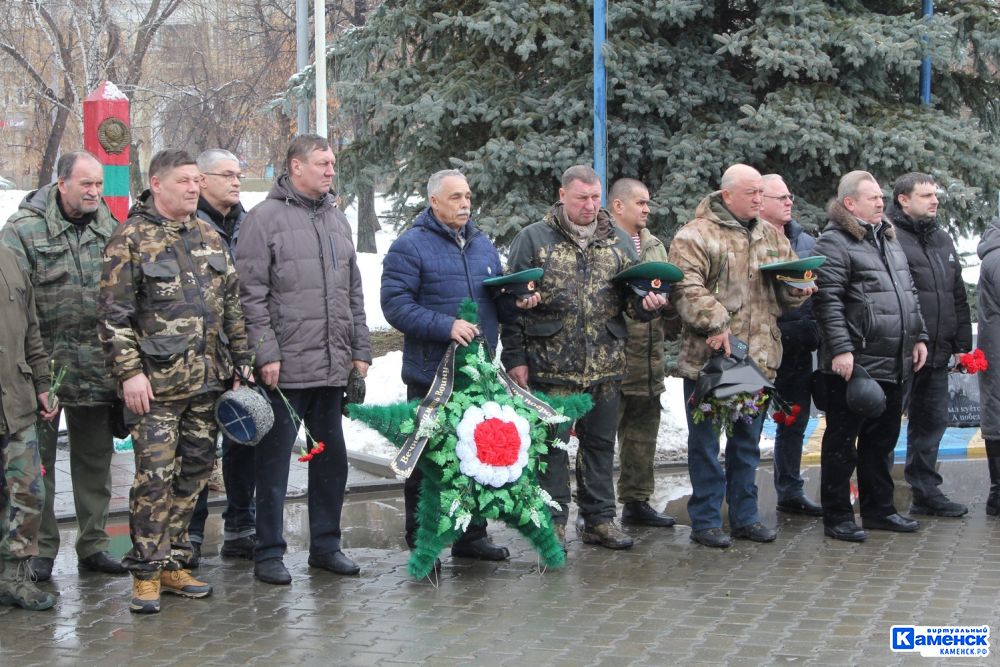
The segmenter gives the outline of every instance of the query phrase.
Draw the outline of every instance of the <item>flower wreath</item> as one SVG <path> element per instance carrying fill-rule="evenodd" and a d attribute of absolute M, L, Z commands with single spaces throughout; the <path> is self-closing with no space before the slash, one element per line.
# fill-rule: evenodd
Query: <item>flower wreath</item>
<path fill-rule="evenodd" d="M 577 394 L 552 398 L 534 395 L 553 410 L 546 417 L 533 407 L 512 387 L 498 360 L 491 359 L 479 337 L 467 346 L 456 348 L 454 391 L 433 417 L 417 423 L 418 400 L 385 406 L 350 404 L 349 415 L 373 427 L 400 448 L 411 435 L 428 438 L 417 465 L 423 474 L 417 511 L 418 526 L 408 566 L 409 573 L 417 579 L 429 575 L 442 548 L 456 540 L 473 521 L 501 520 L 521 532 L 538 552 L 545 567 L 562 567 L 566 558 L 554 530 L 550 510 L 559 506 L 538 483 L 538 475 L 547 467 L 542 458 L 552 447 L 566 447 L 557 435 L 557 428 L 566 428 L 593 407 L 589 395 Z M 461 305 L 459 318 L 474 323 L 478 321 L 475 303 L 468 299 Z"/>

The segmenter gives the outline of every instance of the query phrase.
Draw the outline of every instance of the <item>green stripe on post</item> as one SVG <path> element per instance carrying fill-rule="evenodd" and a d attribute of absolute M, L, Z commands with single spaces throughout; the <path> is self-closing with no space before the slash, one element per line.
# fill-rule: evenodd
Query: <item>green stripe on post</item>
<path fill-rule="evenodd" d="M 104 190 L 103 194 L 106 196 L 129 196 L 129 166 L 125 165 L 104 165 Z"/>

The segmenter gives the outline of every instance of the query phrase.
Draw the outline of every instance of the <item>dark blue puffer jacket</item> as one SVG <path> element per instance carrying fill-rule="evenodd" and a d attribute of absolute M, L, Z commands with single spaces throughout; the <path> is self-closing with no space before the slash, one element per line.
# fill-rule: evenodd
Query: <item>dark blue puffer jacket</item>
<path fill-rule="evenodd" d="M 438 221 L 429 208 L 418 215 L 411 227 L 394 241 L 383 261 L 380 300 L 383 313 L 389 323 L 404 334 L 402 378 L 406 384 L 429 385 L 450 341 L 451 328 L 463 299 L 471 297 L 477 302 L 480 321 L 479 327 L 491 348 L 495 349 L 498 335 L 498 320 L 497 309 L 489 291 L 481 284 L 484 279 L 501 275 L 502 267 L 497 251 L 488 237 L 468 222 L 464 229 L 464 246 L 455 233 Z"/>
<path fill-rule="evenodd" d="M 812 351 L 817 350 L 820 343 L 818 326 L 812 311 L 812 299 L 807 299 L 802 306 L 786 311 L 778 318 L 777 323 L 782 335 L 783 356 L 782 367 L 791 366 L 797 367 L 802 366 L 805 359 L 811 367 L 812 359 Z M 816 239 L 807 232 L 795 221 L 791 220 L 784 226 L 784 232 L 797 256 L 803 258 L 812 255 Z"/>

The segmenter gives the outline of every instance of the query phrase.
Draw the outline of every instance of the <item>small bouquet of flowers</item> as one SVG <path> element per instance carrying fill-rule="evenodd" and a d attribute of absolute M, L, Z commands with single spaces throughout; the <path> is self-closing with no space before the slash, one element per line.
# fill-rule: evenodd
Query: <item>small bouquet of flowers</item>
<path fill-rule="evenodd" d="M 306 437 L 306 444 L 300 448 L 300 454 L 297 460 L 300 462 L 309 462 L 325 451 L 325 443 L 315 439 L 304 424 L 304 420 L 295 410 L 288 399 L 280 389 L 276 387 L 275 389 L 289 413 L 293 423 L 302 427 Z"/>
<path fill-rule="evenodd" d="M 954 370 L 956 372 L 973 375 L 979 372 L 988 370 L 989 364 L 982 350 L 977 348 L 970 353 L 961 354 Z"/>
<path fill-rule="evenodd" d="M 724 430 L 727 436 L 731 436 L 735 424 L 741 422 L 749 424 L 755 419 L 766 409 L 770 396 L 766 389 L 762 388 L 753 393 L 749 392 L 742 392 L 731 395 L 721 399 L 713 394 L 704 396 L 696 405 L 694 396 L 690 398 L 692 420 L 696 425 L 707 419 L 711 419 L 717 432 Z"/>
<path fill-rule="evenodd" d="M 801 412 L 801 406 L 789 404 L 780 397 L 774 387 L 750 356 L 748 344 L 734 336 L 729 336 L 730 354 L 727 358 L 719 350 L 705 362 L 696 381 L 694 391 L 688 401 L 692 420 L 696 425 L 710 418 L 717 433 L 724 430 L 727 436 L 731 436 L 735 425 L 741 423 L 750 424 L 765 412 L 770 401 L 774 402 L 777 411 L 771 417 L 780 424 L 791 425 Z"/>
<path fill-rule="evenodd" d="M 793 424 L 796 420 L 801 411 L 801 407 L 797 404 L 788 404 L 783 401 L 775 394 L 773 399 L 778 410 L 771 415 L 773 420 L 780 425 L 789 426 Z"/>

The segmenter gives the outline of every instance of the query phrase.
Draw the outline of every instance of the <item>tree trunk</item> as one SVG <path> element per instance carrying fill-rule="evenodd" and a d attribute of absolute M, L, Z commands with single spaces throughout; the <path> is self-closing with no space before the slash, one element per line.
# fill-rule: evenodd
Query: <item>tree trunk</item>
<path fill-rule="evenodd" d="M 61 142 L 65 132 L 70 112 L 68 106 L 62 105 L 56 107 L 56 113 L 43 155 L 38 175 L 38 189 L 52 182 Z"/>
<path fill-rule="evenodd" d="M 377 253 L 375 234 L 380 228 L 374 205 L 374 188 L 370 185 L 359 186 L 357 191 L 358 221 L 357 251 L 364 253 Z"/>
<path fill-rule="evenodd" d="M 139 142 L 132 142 L 130 146 L 129 157 L 129 170 L 130 192 L 133 201 L 146 189 L 142 179 L 141 166 L 139 162 Z"/>

